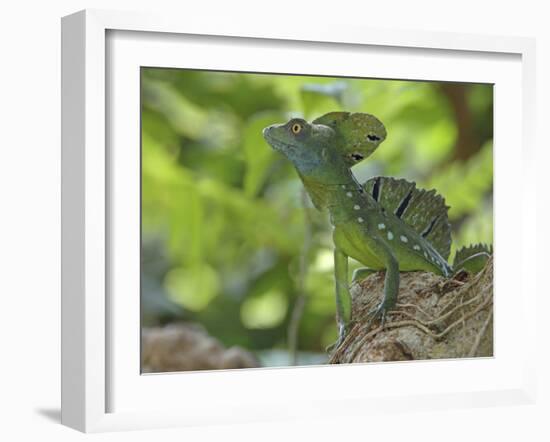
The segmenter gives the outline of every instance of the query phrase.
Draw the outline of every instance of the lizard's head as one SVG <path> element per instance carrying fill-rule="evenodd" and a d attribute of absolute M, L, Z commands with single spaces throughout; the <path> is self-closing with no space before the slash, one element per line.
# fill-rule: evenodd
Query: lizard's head
<path fill-rule="evenodd" d="M 306 174 L 320 168 L 331 160 L 331 145 L 330 141 L 335 138 L 335 133 L 330 127 L 322 125 L 311 124 L 303 119 L 295 118 L 289 121 L 285 124 L 280 124 L 269 126 L 263 130 L 263 135 L 267 142 L 276 150 L 284 154 L 295 166 L 299 171 Z"/>
<path fill-rule="evenodd" d="M 348 168 L 368 157 L 386 137 L 386 131 L 383 124 L 374 116 L 362 113 L 333 112 L 316 119 L 311 123 L 299 118 L 294 118 L 284 124 L 272 125 L 263 130 L 263 136 L 274 149 L 283 153 L 294 165 L 301 175 L 314 177 L 319 175 L 326 179 L 336 175 L 343 169 Z"/>

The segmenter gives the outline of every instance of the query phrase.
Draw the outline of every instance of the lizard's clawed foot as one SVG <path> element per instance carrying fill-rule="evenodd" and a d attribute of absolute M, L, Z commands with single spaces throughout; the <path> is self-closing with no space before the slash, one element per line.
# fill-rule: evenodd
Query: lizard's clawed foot
<path fill-rule="evenodd" d="M 339 338 L 336 342 L 326 347 L 325 350 L 326 352 L 329 356 L 333 354 L 334 351 L 338 348 L 342 341 Z"/>
<path fill-rule="evenodd" d="M 369 329 L 374 322 L 380 319 L 380 326 L 383 327 L 385 323 L 386 317 L 387 312 L 389 309 L 386 302 L 382 301 L 380 304 L 371 310 L 369 312 L 367 316 L 368 320 L 367 322 L 366 329 Z"/>
<path fill-rule="evenodd" d="M 330 355 L 337 349 L 338 349 L 345 339 L 345 338 L 347 334 L 347 330 L 345 326 L 340 324 L 339 329 L 339 335 L 337 341 L 329 346 L 325 349 L 328 354 Z"/>

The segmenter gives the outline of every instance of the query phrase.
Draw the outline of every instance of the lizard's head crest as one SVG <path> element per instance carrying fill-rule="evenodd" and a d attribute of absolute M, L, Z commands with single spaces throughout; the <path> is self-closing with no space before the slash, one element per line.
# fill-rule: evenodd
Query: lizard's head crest
<path fill-rule="evenodd" d="M 263 130 L 263 136 L 274 149 L 283 153 L 294 165 L 302 175 L 311 176 L 319 175 L 328 178 L 344 168 L 349 168 L 372 154 L 377 147 L 386 138 L 386 131 L 383 124 L 373 115 L 361 113 L 331 112 L 309 123 L 302 118 L 294 118 L 284 124 L 272 125 Z"/>
<path fill-rule="evenodd" d="M 336 134 L 336 138 L 335 142 L 336 146 L 341 153 L 347 165 L 350 167 L 371 155 L 376 149 L 386 138 L 386 130 L 382 122 L 373 115 L 365 113 L 331 112 L 320 117 L 313 121 L 313 123 L 327 126 L 333 129 Z"/>

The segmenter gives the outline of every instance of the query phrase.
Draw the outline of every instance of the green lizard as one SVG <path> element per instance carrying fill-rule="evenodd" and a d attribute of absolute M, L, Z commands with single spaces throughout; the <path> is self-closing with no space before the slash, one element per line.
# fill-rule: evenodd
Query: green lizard
<path fill-rule="evenodd" d="M 400 271 L 429 271 L 449 278 L 461 270 L 477 271 L 484 265 L 491 252 L 490 246 L 478 245 L 458 250 L 452 267 L 447 261 L 450 252 L 451 234 L 444 199 L 433 190 L 429 191 L 417 188 L 414 182 L 386 177 L 374 177 L 362 185 L 357 182 L 350 168 L 373 153 L 386 137 L 386 128 L 375 116 L 363 113 L 331 112 L 309 123 L 297 117 L 284 124 L 272 125 L 263 130 L 264 138 L 274 149 L 283 153 L 294 165 L 315 207 L 320 210 L 328 209 L 333 227 L 336 312 L 339 336 L 335 346 L 339 345 L 345 337 L 351 318 L 351 299 L 348 282 L 348 257 L 352 257 L 366 267 L 355 270 L 351 280 L 357 281 L 376 271 L 386 270 L 383 301 L 370 312 L 371 321 L 379 318 L 384 323 L 386 313 L 395 306 L 399 288 Z"/>

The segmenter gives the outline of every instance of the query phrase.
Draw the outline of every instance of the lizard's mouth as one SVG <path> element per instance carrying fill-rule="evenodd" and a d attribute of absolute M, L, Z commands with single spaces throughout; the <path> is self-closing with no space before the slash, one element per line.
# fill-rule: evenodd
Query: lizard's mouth
<path fill-rule="evenodd" d="M 272 135 L 271 130 L 273 126 L 263 128 L 263 136 L 273 149 L 284 153 L 287 152 L 291 152 L 295 151 L 297 147 L 289 143 L 287 143 L 281 140 L 276 138 Z"/>

